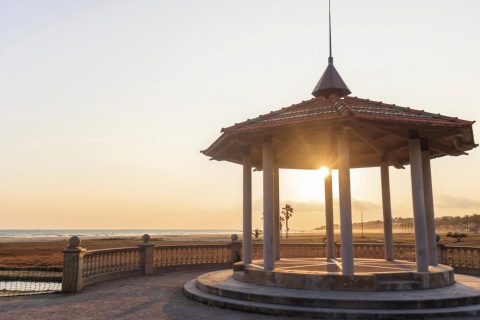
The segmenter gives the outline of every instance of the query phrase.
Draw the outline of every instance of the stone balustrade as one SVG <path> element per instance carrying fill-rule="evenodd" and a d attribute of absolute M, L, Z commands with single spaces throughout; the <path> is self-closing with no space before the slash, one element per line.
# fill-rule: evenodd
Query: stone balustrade
<path fill-rule="evenodd" d="M 84 256 L 83 269 L 83 277 L 86 278 L 100 274 L 130 270 L 138 269 L 142 269 L 142 248 L 118 248 L 114 249 L 110 249 L 87 251 Z"/>
<path fill-rule="evenodd" d="M 228 263 L 230 260 L 230 245 L 227 244 L 223 245 L 199 245 L 177 246 L 161 246 L 155 247 L 155 253 L 154 266 L 157 267 L 173 266 L 190 265 L 207 264 Z"/>
<path fill-rule="evenodd" d="M 71 238 L 68 246 L 64 251 L 64 263 L 62 279 L 62 292 L 77 292 L 84 286 L 99 282 L 138 275 L 146 275 L 158 272 L 165 272 L 208 269 L 215 269 L 230 268 L 236 262 L 241 261 L 242 246 L 236 235 L 232 235 L 230 242 L 221 245 L 201 244 L 196 245 L 156 246 L 149 242 L 150 238 L 147 234 L 142 237 L 143 242 L 132 248 L 123 248 L 96 250 L 88 251 L 80 246 L 80 240 L 77 236 Z M 438 244 L 439 263 L 452 266 L 457 273 L 480 275 L 480 247 L 455 247 Z M 281 258 L 326 258 L 326 243 L 309 243 L 307 244 L 281 244 Z M 383 243 L 357 243 L 353 245 L 354 258 L 385 259 Z M 399 244 L 394 246 L 394 260 L 415 261 L 415 245 Z M 252 246 L 252 256 L 254 260 L 263 259 L 263 245 L 255 242 Z M 336 256 L 341 257 L 341 244 L 336 243 Z"/>
<path fill-rule="evenodd" d="M 479 275 L 480 273 L 480 247 L 456 246 L 446 246 L 442 252 L 443 256 L 442 258 L 443 263 L 449 265 L 453 267 L 455 272 L 462 273 L 462 274 Z"/>

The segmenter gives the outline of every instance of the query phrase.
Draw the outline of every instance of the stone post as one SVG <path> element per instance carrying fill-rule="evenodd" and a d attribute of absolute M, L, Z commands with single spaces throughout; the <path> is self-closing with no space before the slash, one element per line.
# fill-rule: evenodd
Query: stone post
<path fill-rule="evenodd" d="M 346 131 L 337 137 L 337 146 L 338 168 L 340 216 L 341 242 L 342 272 L 343 275 L 354 275 L 353 239 L 352 222 L 351 195 L 350 176 L 350 162 L 349 141 L 348 132 Z"/>
<path fill-rule="evenodd" d="M 440 242 L 437 242 L 437 260 L 439 264 L 446 264 L 444 257 L 445 257 L 445 244 Z"/>
<path fill-rule="evenodd" d="M 434 266 L 438 265 L 438 259 L 436 239 L 435 221 L 434 210 L 433 196 L 432 181 L 430 159 L 430 154 L 427 142 L 422 142 L 421 145 L 422 150 L 421 152 L 422 166 L 423 182 L 424 192 L 425 212 L 427 240 L 428 251 L 429 265 Z"/>
<path fill-rule="evenodd" d="M 250 147 L 245 147 L 243 157 L 243 241 L 244 245 L 243 248 L 243 260 L 244 264 L 250 264 L 252 261 L 252 170 L 251 151 Z"/>
<path fill-rule="evenodd" d="M 273 222 L 274 211 L 273 204 L 274 198 L 273 194 L 274 190 L 273 184 L 274 176 L 274 168 L 273 164 L 274 160 L 273 149 L 273 145 L 271 137 L 267 137 L 264 141 L 263 146 L 263 206 L 264 219 L 263 222 L 264 228 L 263 232 L 264 270 L 269 271 L 274 270 L 274 261 L 275 263 L 273 232 L 274 227 Z"/>
<path fill-rule="evenodd" d="M 326 235 L 326 239 L 327 259 L 336 259 L 336 248 L 334 238 L 334 230 L 333 207 L 333 200 L 332 175 L 330 171 L 329 174 L 324 177 L 325 199 Z"/>
<path fill-rule="evenodd" d="M 380 166 L 381 170 L 381 177 L 382 199 L 383 216 L 384 226 L 384 241 L 385 259 L 388 261 L 394 261 L 393 228 L 392 222 L 391 205 L 390 187 L 389 176 L 389 167 L 387 161 L 382 161 Z"/>
<path fill-rule="evenodd" d="M 274 165 L 274 180 L 273 203 L 273 212 L 274 216 L 273 219 L 274 250 L 274 254 L 275 260 L 280 260 L 281 256 L 280 243 L 280 211 L 279 188 L 279 167 Z"/>
<path fill-rule="evenodd" d="M 427 238 L 427 231 L 425 213 L 424 188 L 423 180 L 422 165 L 420 138 L 413 138 L 409 139 L 410 170 L 411 174 L 412 193 L 414 221 L 415 248 L 416 258 L 417 272 L 429 272 L 429 267 L 428 247 Z"/>
<path fill-rule="evenodd" d="M 242 243 L 239 239 L 238 241 L 238 237 L 236 234 L 232 234 L 231 237 L 231 241 L 229 242 L 230 246 L 230 251 L 229 260 L 232 264 L 232 265 L 242 260 L 241 254 L 242 250 Z"/>
<path fill-rule="evenodd" d="M 79 237 L 74 236 L 69 239 L 69 244 L 67 248 L 61 251 L 64 253 L 63 267 L 62 282 L 62 292 L 67 293 L 74 293 L 80 291 L 82 287 L 83 271 L 83 259 L 86 249 L 79 247 L 81 241 Z"/>
<path fill-rule="evenodd" d="M 150 243 L 148 243 L 151 237 L 147 234 L 143 234 L 142 239 L 143 243 L 141 243 L 137 245 L 138 247 L 142 248 L 142 259 L 141 263 L 144 268 L 144 274 L 146 275 L 150 275 L 154 273 L 153 260 L 153 250 L 154 244 Z"/>

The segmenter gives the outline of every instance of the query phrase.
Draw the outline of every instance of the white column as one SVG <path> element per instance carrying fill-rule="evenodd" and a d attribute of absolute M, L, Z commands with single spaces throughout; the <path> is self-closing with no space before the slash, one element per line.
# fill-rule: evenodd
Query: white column
<path fill-rule="evenodd" d="M 270 271 L 274 269 L 273 221 L 273 175 L 274 171 L 273 166 L 273 146 L 270 138 L 264 141 L 263 146 L 263 211 L 264 217 L 263 222 L 264 226 L 263 230 L 264 240 L 264 269 Z"/>
<path fill-rule="evenodd" d="M 252 173 L 251 154 L 250 147 L 244 149 L 243 160 L 243 260 L 244 264 L 248 264 L 252 262 Z"/>
<path fill-rule="evenodd" d="M 334 238 L 334 230 L 333 207 L 333 202 L 332 179 L 331 170 L 328 175 L 324 177 L 325 195 L 325 209 L 326 231 L 326 239 L 327 259 L 336 259 L 336 254 Z"/>
<path fill-rule="evenodd" d="M 381 170 L 382 201 L 383 209 L 384 233 L 384 237 L 385 257 L 387 261 L 393 261 L 394 259 L 393 233 L 392 228 L 391 200 L 390 195 L 389 172 L 389 167 L 387 162 L 382 161 L 380 166 Z"/>
<path fill-rule="evenodd" d="M 351 204 L 350 175 L 349 143 L 348 134 L 349 133 L 345 132 L 337 137 L 338 174 L 339 178 L 339 192 L 340 208 L 341 240 L 342 262 L 342 273 L 345 275 L 350 275 L 354 274 L 353 247 L 352 221 Z"/>
<path fill-rule="evenodd" d="M 428 272 L 429 268 L 426 231 L 425 205 L 424 196 L 423 176 L 422 171 L 422 161 L 420 143 L 420 138 L 409 139 L 409 151 L 411 167 L 411 175 L 412 193 L 414 217 L 415 246 L 416 256 L 416 264 L 418 272 Z"/>
<path fill-rule="evenodd" d="M 273 221 L 274 241 L 274 252 L 275 260 L 280 260 L 280 214 L 279 191 L 279 170 L 278 166 L 274 166 L 274 182 L 273 203 L 273 207 L 274 217 Z"/>
<path fill-rule="evenodd" d="M 437 246 L 436 242 L 435 221 L 434 212 L 433 195 L 432 182 L 430 160 L 430 153 L 427 147 L 426 149 L 428 150 L 422 151 L 422 164 L 423 184 L 425 207 L 427 237 L 428 249 L 429 265 L 434 266 L 438 266 Z"/>

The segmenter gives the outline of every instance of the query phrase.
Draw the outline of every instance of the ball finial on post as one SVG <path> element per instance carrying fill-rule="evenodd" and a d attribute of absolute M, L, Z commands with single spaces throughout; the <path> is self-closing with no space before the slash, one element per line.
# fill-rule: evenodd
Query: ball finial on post
<path fill-rule="evenodd" d="M 81 239 L 77 236 L 72 236 L 71 238 L 70 236 L 69 243 L 69 248 L 78 248 L 81 242 Z"/>
<path fill-rule="evenodd" d="M 145 234 L 142 236 L 142 240 L 144 243 L 148 243 L 150 241 L 150 237 L 149 234 Z"/>

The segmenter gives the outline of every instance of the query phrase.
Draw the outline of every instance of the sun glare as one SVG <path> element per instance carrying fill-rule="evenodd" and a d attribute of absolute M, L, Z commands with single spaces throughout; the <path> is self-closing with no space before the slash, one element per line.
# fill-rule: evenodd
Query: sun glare
<path fill-rule="evenodd" d="M 326 167 L 323 166 L 317 170 L 319 171 L 321 176 L 324 177 L 328 176 L 330 174 L 330 170 Z"/>

